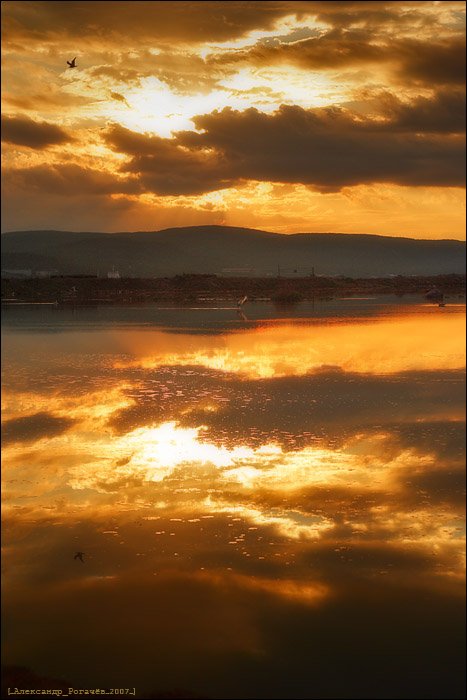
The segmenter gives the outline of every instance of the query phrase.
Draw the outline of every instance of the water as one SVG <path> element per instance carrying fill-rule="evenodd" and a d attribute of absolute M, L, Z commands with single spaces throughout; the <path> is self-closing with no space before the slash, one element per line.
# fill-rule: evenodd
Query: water
<path fill-rule="evenodd" d="M 311 303 L 281 310 L 268 303 L 246 305 L 243 316 L 225 302 L 196 308 L 104 307 L 71 310 L 46 307 L 8 308 L 3 314 L 3 510 L 4 664 L 25 666 L 43 677 L 64 679 L 78 688 L 136 688 L 137 698 L 172 691 L 172 697 L 249 698 L 463 697 L 464 475 L 465 305 L 451 304 L 442 309 L 410 298 L 374 297 Z M 84 563 L 73 556 L 84 551 Z"/>

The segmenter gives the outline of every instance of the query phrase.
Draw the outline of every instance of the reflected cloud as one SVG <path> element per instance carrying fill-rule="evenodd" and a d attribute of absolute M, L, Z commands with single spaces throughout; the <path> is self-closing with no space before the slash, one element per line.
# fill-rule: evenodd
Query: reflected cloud
<path fill-rule="evenodd" d="M 269 442 L 254 448 L 247 445 L 227 447 L 211 442 L 206 427 L 184 428 L 173 421 L 138 429 L 110 439 L 107 433 L 91 434 L 82 428 L 74 438 L 64 437 L 65 444 L 56 443 L 56 448 L 69 463 L 65 473 L 48 469 L 48 479 L 33 491 L 42 500 L 47 493 L 56 495 L 52 506 L 22 498 L 20 483 L 13 488 L 5 503 L 6 513 L 27 506 L 26 515 L 41 520 L 46 513 L 58 522 L 74 519 L 82 509 L 106 513 L 139 511 L 155 514 L 146 521 L 156 520 L 161 537 L 176 536 L 173 523 L 190 523 L 196 532 L 206 518 L 221 518 L 218 530 L 226 548 L 232 547 L 248 557 L 253 554 L 247 545 L 246 534 L 260 537 L 254 547 L 254 556 L 265 559 L 269 548 L 263 537 L 303 546 L 312 541 L 346 542 L 350 548 L 361 542 L 392 542 L 405 549 L 428 550 L 433 557 L 443 553 L 444 572 L 462 573 L 461 553 L 465 542 L 460 527 L 462 520 L 462 501 L 457 497 L 462 484 L 457 463 L 450 461 L 440 465 L 434 453 L 406 446 L 390 433 L 356 434 L 337 449 L 310 445 L 294 450 Z M 241 520 L 247 529 L 235 534 L 226 528 Z M 119 536 L 118 529 L 108 527 L 108 534 Z M 40 464 L 40 453 L 33 456 Z M 10 455 L 5 448 L 6 464 Z"/>
<path fill-rule="evenodd" d="M 25 416 L 8 420 L 2 423 L 2 441 L 4 445 L 12 443 L 21 442 L 28 443 L 62 434 L 66 431 L 73 425 L 75 421 L 68 417 L 60 417 L 48 412 L 44 411 L 29 416 Z"/>
<path fill-rule="evenodd" d="M 257 328 L 253 330 L 216 337 L 204 337 L 195 344 L 192 336 L 178 336 L 176 340 L 161 334 L 146 336 L 129 332 L 125 343 L 129 353 L 137 356 L 130 360 L 120 360 L 113 364 L 115 368 L 135 367 L 149 370 L 164 366 L 200 366 L 214 370 L 238 374 L 251 379 L 304 375 L 330 365 L 348 372 L 370 374 L 393 374 L 406 371 L 463 368 L 466 343 L 459 342 L 465 327 L 465 318 L 463 314 L 430 315 L 416 314 L 400 318 L 380 319 L 371 323 L 342 323 L 338 325 L 318 324 L 302 327 L 290 325 Z M 158 353 L 150 352 L 155 347 L 161 348 Z"/>

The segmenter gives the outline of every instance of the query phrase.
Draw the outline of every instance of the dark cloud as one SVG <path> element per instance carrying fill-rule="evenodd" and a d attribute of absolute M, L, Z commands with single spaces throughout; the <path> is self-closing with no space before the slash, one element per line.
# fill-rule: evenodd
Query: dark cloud
<path fill-rule="evenodd" d="M 401 78 L 414 80 L 429 85 L 448 85 L 452 84 L 465 85 L 466 75 L 466 52 L 465 37 L 448 39 L 441 42 L 408 40 L 394 42 L 391 48 L 397 58 L 402 62 L 401 73 Z"/>
<path fill-rule="evenodd" d="M 261 43 L 250 49 L 229 52 L 215 55 L 207 61 L 214 65 L 219 63 L 226 64 L 244 62 L 252 63 L 256 65 L 274 65 L 288 63 L 307 69 L 315 70 L 339 68 L 364 64 L 394 60 L 393 52 L 390 53 L 387 46 L 381 43 L 371 43 L 371 37 L 361 32 L 354 32 L 350 33 L 339 30 L 333 30 L 321 36 L 310 38 L 294 43 L 278 43 L 273 45 Z"/>
<path fill-rule="evenodd" d="M 61 434 L 66 431 L 76 422 L 72 419 L 46 412 L 40 412 L 35 414 L 18 418 L 8 420 L 2 423 L 2 441 L 4 445 L 19 442 L 30 443 L 45 438 L 50 438 Z"/>
<path fill-rule="evenodd" d="M 303 5 L 314 6 L 318 18 L 336 27 L 351 27 L 355 26 L 368 28 L 375 25 L 395 23 L 400 24 L 408 23 L 413 24 L 414 20 L 426 24 L 431 24 L 435 20 L 423 13 L 425 9 L 432 9 L 434 3 L 427 1 L 416 2 L 400 0 L 386 2 L 382 0 L 371 0 L 367 2 L 363 0 L 329 0 L 327 1 L 303 3 Z M 445 6 L 454 8 L 459 7 L 459 2 L 453 0 L 443 3 Z"/>
<path fill-rule="evenodd" d="M 222 165 L 222 157 L 211 149 L 186 149 L 174 139 L 168 139 L 157 136 L 149 136 L 136 133 L 119 126 L 114 126 L 107 132 L 106 140 L 115 150 L 132 156 L 132 162 L 121 169 L 139 175 L 142 185 L 147 189 L 164 195 L 179 194 L 199 194 L 233 184 L 235 178 L 228 171 L 227 161 Z"/>
<path fill-rule="evenodd" d="M 6 2 L 4 9 L 4 37 L 9 41 L 36 41 L 45 42 L 61 37 L 97 40 L 103 43 L 115 41 L 123 38 L 127 41 L 169 41 L 174 40 L 196 42 L 214 40 L 221 41 L 236 38 L 251 30 L 259 28 L 267 29 L 273 26 L 275 21 L 300 9 L 304 12 L 314 10 L 313 3 L 296 3 L 266 1 L 260 2 L 192 2 L 188 1 L 170 2 L 158 1 L 150 2 L 140 1 L 115 3 L 110 13 L 108 3 L 104 1 L 88 2 L 42 2 L 26 3 Z"/>
<path fill-rule="evenodd" d="M 67 132 L 57 125 L 44 122 L 38 122 L 26 117 L 22 117 L 2 116 L 1 124 L 2 134 L 2 141 L 39 150 L 53 146 L 71 142 L 73 139 Z"/>
<path fill-rule="evenodd" d="M 141 188 L 135 180 L 130 178 L 124 179 L 96 170 L 81 167 L 75 164 L 58 164 L 56 165 L 40 165 L 29 168 L 19 169 L 12 169 L 8 171 L 8 186 L 17 189 L 26 190 L 32 193 L 36 191 L 49 192 L 55 195 L 64 195 L 76 197 L 83 195 L 90 195 L 94 196 L 101 195 L 121 193 L 131 194 L 139 192 Z"/>
<path fill-rule="evenodd" d="M 378 112 L 384 116 L 387 123 L 380 128 L 384 129 L 389 125 L 394 132 L 406 133 L 443 134 L 463 134 L 465 130 L 466 107 L 465 102 L 465 90 L 457 88 L 441 88 L 431 97 L 418 97 L 410 102 L 400 100 L 394 93 L 388 92 L 377 95 L 374 99 Z"/>
<path fill-rule="evenodd" d="M 388 120 L 360 120 L 347 111 L 337 108 L 306 110 L 299 107 L 283 106 L 273 114 L 264 114 L 252 108 L 242 112 L 229 109 L 193 118 L 198 132 L 180 132 L 172 139 L 134 133 L 119 126 L 112 127 L 106 134 L 106 140 L 114 150 L 133 157 L 121 170 L 138 174 L 145 189 L 164 195 L 197 194 L 231 186 L 243 180 L 251 180 L 306 184 L 322 191 L 337 191 L 346 186 L 382 182 L 413 186 L 462 186 L 465 180 L 464 137 L 451 134 L 453 121 L 458 131 L 461 105 L 459 95 L 445 95 L 434 100 L 434 113 L 430 113 L 429 102 L 419 100 L 409 107 L 393 100 Z M 456 114 L 450 114 L 449 105 L 455 106 Z M 448 136 L 437 132 L 449 131 Z"/>
<path fill-rule="evenodd" d="M 454 36 L 448 39 L 437 40 L 431 35 L 425 40 L 380 36 L 369 29 L 360 28 L 344 30 L 341 23 L 338 28 L 334 28 L 321 35 L 292 43 L 258 43 L 252 48 L 215 54 L 207 58 L 208 64 L 215 66 L 243 63 L 264 66 L 287 64 L 310 70 L 326 70 L 350 68 L 367 68 L 374 71 L 376 64 L 381 65 L 393 72 L 395 81 L 403 84 L 416 82 L 430 87 L 436 85 L 464 85 L 466 77 L 466 49 L 464 36 Z"/>
<path fill-rule="evenodd" d="M 255 29 L 269 30 L 283 17 L 294 16 L 300 21 L 312 15 L 332 27 L 363 27 L 368 30 L 378 26 L 407 24 L 422 27 L 437 21 L 425 11 L 433 8 L 433 2 L 345 2 L 265 0 L 254 2 L 231 0 L 230 2 L 208 1 L 151 2 L 141 1 L 115 3 L 110 13 L 106 1 L 86 2 L 39 2 L 29 3 L 5 2 L 3 11 L 4 39 L 17 46 L 26 41 L 43 43 L 61 38 L 99 41 L 104 44 L 124 39 L 128 42 L 185 41 L 192 43 L 208 41 L 224 41 L 238 38 Z M 456 8 L 462 3 L 444 2 L 444 6 Z"/>

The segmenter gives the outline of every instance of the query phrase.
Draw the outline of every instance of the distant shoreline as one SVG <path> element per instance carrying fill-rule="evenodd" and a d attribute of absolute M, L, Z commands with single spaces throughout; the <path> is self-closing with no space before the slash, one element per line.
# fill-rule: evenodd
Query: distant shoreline
<path fill-rule="evenodd" d="M 222 277 L 214 275 L 179 275 L 168 278 L 128 278 L 114 279 L 78 276 L 58 276 L 45 279 L 37 278 L 20 279 L 2 278 L 1 293 L 2 305 L 38 304 L 57 305 L 138 304 L 157 302 L 178 304 L 226 301 L 237 303 L 240 298 L 247 296 L 249 302 L 260 301 L 288 305 L 314 299 L 328 299 L 343 295 L 350 296 L 374 294 L 419 295 L 423 297 L 432 287 L 437 287 L 446 297 L 465 298 L 466 275 L 451 274 L 447 275 L 407 277 L 401 276 L 386 278 L 341 278 L 312 276 L 297 278 L 279 277 L 269 278 Z"/>

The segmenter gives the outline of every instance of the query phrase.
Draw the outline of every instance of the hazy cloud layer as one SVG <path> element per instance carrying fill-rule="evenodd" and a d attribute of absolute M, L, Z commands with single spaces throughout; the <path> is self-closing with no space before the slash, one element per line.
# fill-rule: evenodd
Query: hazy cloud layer
<path fill-rule="evenodd" d="M 50 166 L 40 165 L 28 168 L 13 170 L 9 171 L 9 187 L 17 188 L 34 192 L 48 192 L 55 195 L 63 195 L 71 197 L 76 197 L 82 195 L 93 195 L 97 196 L 106 194 L 125 193 L 131 194 L 141 191 L 139 183 L 129 179 L 119 178 L 110 174 L 89 168 L 84 168 L 74 164 L 59 164 Z"/>

